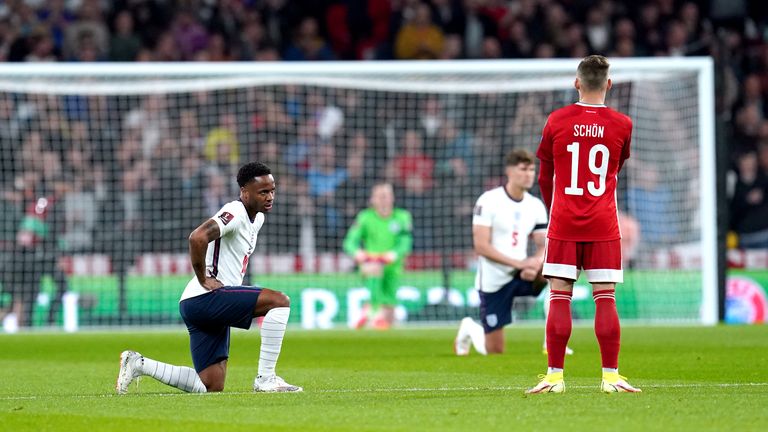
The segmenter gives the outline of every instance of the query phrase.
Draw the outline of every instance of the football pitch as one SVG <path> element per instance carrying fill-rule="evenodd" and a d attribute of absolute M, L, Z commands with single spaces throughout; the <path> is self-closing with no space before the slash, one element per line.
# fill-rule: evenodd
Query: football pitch
<path fill-rule="evenodd" d="M 119 353 L 128 347 L 157 360 L 190 366 L 187 335 L 183 329 L 159 332 L 0 335 L 0 430 L 7 431 L 199 431 L 230 430 L 297 431 L 447 431 L 546 430 L 590 431 L 597 430 L 665 430 L 680 431 L 767 430 L 768 416 L 768 326 L 669 327 L 625 327 L 620 370 L 643 394 L 599 394 L 599 353 L 591 327 L 575 327 L 570 346 L 577 352 L 566 360 L 566 394 L 525 396 L 523 390 L 537 382 L 536 374 L 545 371 L 546 357 L 541 352 L 542 328 L 514 327 L 507 328 L 507 354 L 485 358 L 474 353 L 461 359 L 452 354 L 453 329 L 400 329 L 387 332 L 365 331 L 304 331 L 288 328 L 277 374 L 306 390 L 299 394 L 253 394 L 250 389 L 257 367 L 259 344 L 258 330 L 233 332 L 226 389 L 222 394 L 188 395 L 145 377 L 123 397 L 113 394 Z"/>

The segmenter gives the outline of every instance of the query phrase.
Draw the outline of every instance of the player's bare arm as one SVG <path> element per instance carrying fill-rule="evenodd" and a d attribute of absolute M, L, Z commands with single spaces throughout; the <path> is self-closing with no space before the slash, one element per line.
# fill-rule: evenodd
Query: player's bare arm
<path fill-rule="evenodd" d="M 217 223 L 212 219 L 208 219 L 191 233 L 189 237 L 189 250 L 191 263 L 194 271 L 199 283 L 207 290 L 214 290 L 222 287 L 224 285 L 215 278 L 206 275 L 206 271 L 205 258 L 208 244 L 220 237 L 220 231 Z"/>
<path fill-rule="evenodd" d="M 502 253 L 492 245 L 491 238 L 491 227 L 480 225 L 473 225 L 473 242 L 475 251 L 477 254 L 497 263 L 520 269 L 524 268 L 525 266 L 522 261 L 513 259 Z"/>
<path fill-rule="evenodd" d="M 546 230 L 540 230 L 533 232 L 532 237 L 534 241 L 535 248 L 535 252 L 533 258 L 537 259 L 539 263 L 539 269 L 543 263 L 543 259 L 545 254 L 546 248 Z"/>
<path fill-rule="evenodd" d="M 521 272 L 520 276 L 523 280 L 532 281 L 536 280 L 543 266 L 546 240 L 546 231 L 542 230 L 533 232 L 532 236 L 535 246 L 535 253 L 522 262 L 527 265 Z"/>

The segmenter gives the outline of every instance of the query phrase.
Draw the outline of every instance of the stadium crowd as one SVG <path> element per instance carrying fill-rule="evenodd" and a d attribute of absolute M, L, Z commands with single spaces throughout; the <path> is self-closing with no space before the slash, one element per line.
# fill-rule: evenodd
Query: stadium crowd
<path fill-rule="evenodd" d="M 281 189 L 274 222 L 263 234 L 266 245 L 285 251 L 297 251 L 302 215 L 314 215 L 317 248 L 336 251 L 351 218 L 365 203 L 372 180 L 385 178 L 396 184 L 399 204 L 413 211 L 417 228 L 428 217 L 434 230 L 452 230 L 468 218 L 478 190 L 498 182 L 507 136 L 519 136 L 524 125 L 538 125 L 526 133 L 535 139 L 547 116 L 525 97 L 504 101 L 487 98 L 471 103 L 477 110 L 509 104 L 511 126 L 485 122 L 457 122 L 450 103 L 435 97 L 419 97 L 397 107 L 403 118 L 393 118 L 385 97 L 378 112 L 359 109 L 362 93 L 282 86 L 267 93 L 250 89 L 237 95 L 224 91 L 202 92 L 169 98 L 158 96 L 123 98 L 120 102 L 104 97 L 0 95 L 0 205 L 3 212 L 0 243 L 7 250 L 18 246 L 25 213 L 34 212 L 41 196 L 51 197 L 50 225 L 59 249 L 68 252 L 106 252 L 128 261 L 142 251 L 184 251 L 189 230 L 237 194 L 230 180 L 239 163 L 256 157 L 273 166 Z M 637 1 L 523 0 L 218 0 L 125 0 L 111 1 L 19 0 L 0 3 L 0 60 L 10 62 L 163 61 L 273 61 L 383 59 L 448 59 L 581 57 L 594 52 L 614 57 L 711 55 L 716 61 L 718 138 L 727 144 L 733 161 L 729 184 L 732 229 L 743 238 L 742 246 L 768 248 L 768 3 L 756 0 Z M 452 236 L 415 229 L 415 248 L 468 247 L 470 235 Z M 455 245 L 439 243 L 460 236 Z M 507 131 L 499 135 L 488 132 L 498 127 Z M 471 193 L 454 193 L 463 186 Z"/>

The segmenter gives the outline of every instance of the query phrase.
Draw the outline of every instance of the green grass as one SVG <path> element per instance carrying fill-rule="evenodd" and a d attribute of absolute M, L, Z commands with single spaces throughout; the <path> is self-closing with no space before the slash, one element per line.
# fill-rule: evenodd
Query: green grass
<path fill-rule="evenodd" d="M 103 430 L 176 431 L 256 430 L 267 431 L 375 431 L 616 430 L 667 430 L 682 431 L 765 430 L 768 420 L 768 332 L 767 326 L 698 328 L 626 327 L 623 332 L 622 373 L 628 375 L 631 383 L 644 389 L 643 394 L 599 394 L 599 353 L 591 328 L 575 328 L 571 343 L 577 354 L 566 361 L 566 394 L 525 396 L 523 389 L 536 383 L 536 375 L 544 370 L 547 360 L 540 352 L 541 328 L 507 328 L 507 354 L 501 356 L 456 358 L 451 351 L 454 329 L 400 329 L 385 333 L 340 331 L 310 332 L 289 329 L 277 370 L 287 381 L 306 387 L 303 394 L 254 394 L 249 391 L 258 362 L 259 331 L 233 332 L 226 392 L 220 394 L 186 395 L 146 378 L 126 396 L 114 396 L 113 389 L 120 350 L 133 348 L 152 358 L 176 364 L 190 364 L 186 332 L 0 335 L 0 431 L 99 431 Z"/>

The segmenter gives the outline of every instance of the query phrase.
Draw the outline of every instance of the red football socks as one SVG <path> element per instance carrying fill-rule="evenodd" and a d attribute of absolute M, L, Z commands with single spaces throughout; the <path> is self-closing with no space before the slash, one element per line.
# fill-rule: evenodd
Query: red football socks
<path fill-rule="evenodd" d="M 546 324 L 546 329 L 548 360 L 548 367 L 562 369 L 564 365 L 565 352 L 572 330 L 571 301 L 572 293 L 568 291 L 556 291 L 554 290 L 550 292 L 550 301 L 549 312 Z"/>
<path fill-rule="evenodd" d="M 602 368 L 618 369 L 618 359 L 620 347 L 620 325 L 615 300 L 615 290 L 604 290 L 593 293 L 593 297 L 596 305 L 595 320 L 595 332 L 600 348 L 602 360 Z"/>

